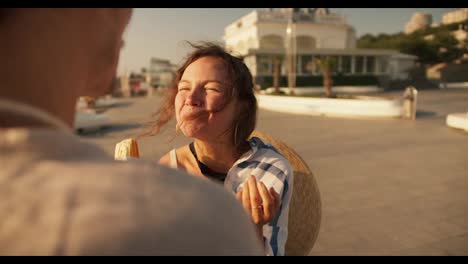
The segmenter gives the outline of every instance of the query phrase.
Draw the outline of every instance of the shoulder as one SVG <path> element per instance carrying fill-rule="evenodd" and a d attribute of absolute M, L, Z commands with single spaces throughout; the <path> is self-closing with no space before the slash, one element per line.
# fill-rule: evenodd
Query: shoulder
<path fill-rule="evenodd" d="M 275 158 L 279 158 L 283 157 L 281 153 L 273 146 L 269 143 L 257 137 L 254 137 L 250 139 L 249 144 L 250 144 L 252 148 L 256 148 L 259 155 L 269 155 Z"/>
<path fill-rule="evenodd" d="M 231 175 L 228 181 L 228 184 L 232 185 L 232 189 L 237 191 L 250 175 L 254 175 L 257 179 L 262 181 L 267 187 L 267 188 L 274 187 L 277 192 L 281 194 L 284 186 L 288 184 L 292 183 L 293 173 L 292 167 L 287 159 L 271 145 L 258 138 L 252 138 L 249 142 L 252 148 L 253 153 L 252 153 L 245 158 L 236 163 L 233 169 L 230 171 Z"/>
<path fill-rule="evenodd" d="M 170 166 L 170 160 L 171 160 L 170 156 L 170 152 L 168 152 L 162 156 L 159 160 L 158 163 L 162 165 L 169 166 Z"/>
<path fill-rule="evenodd" d="M 0 198 L 5 201 L 14 208 L 23 208 L 15 211 L 0 208 L 0 218 L 15 222 L 10 231 L 12 235 L 8 241 L 8 245 L 2 242 L 5 237 L 0 234 L 0 253 L 41 254 L 91 255 L 252 255 L 261 253 L 253 228 L 238 201 L 220 186 L 192 177 L 185 173 L 142 160 L 114 161 L 110 156 L 86 146 L 74 148 L 75 153 L 60 145 L 64 150 L 59 158 L 44 158 L 32 161 L 23 158 L 12 164 L 6 164 L 12 168 L 27 166 L 22 170 L 3 170 L 0 174 L 0 178 L 8 176 L 10 172 L 15 172 L 15 181 L 7 181 L 4 186 L 12 192 L 0 193 Z M 32 211 L 37 219 L 49 219 L 50 221 L 30 221 L 22 213 Z M 228 247 L 218 241 L 229 241 L 233 244 Z M 68 231 L 62 236 L 64 226 Z M 58 244 L 60 250 L 55 252 Z"/>
<path fill-rule="evenodd" d="M 83 230 L 78 230 L 80 241 L 72 241 L 70 246 L 79 248 L 93 254 L 116 254 L 113 250 L 117 250 L 118 254 L 140 254 L 144 252 L 154 255 L 161 254 L 256 254 L 256 238 L 248 220 L 238 202 L 220 186 L 200 180 L 181 171 L 142 162 L 129 162 L 122 164 L 103 165 L 87 170 L 89 177 L 95 176 L 93 184 L 87 187 L 86 180 L 82 178 L 75 186 L 80 200 L 78 211 L 93 212 L 85 215 L 78 215 L 78 219 L 72 220 Z M 244 237 L 246 245 L 235 244 L 233 248 L 218 245 L 220 241 L 243 241 Z M 113 240 L 102 244 L 94 242 L 106 237 L 113 237 Z M 96 176 L 97 172 L 105 170 L 107 175 Z M 226 225 L 233 228 L 226 229 Z"/>
<path fill-rule="evenodd" d="M 177 148 L 178 149 L 173 149 L 168 152 L 161 157 L 158 162 L 159 164 L 167 166 L 170 166 L 171 158 L 171 152 L 175 151 L 176 153 L 176 157 L 179 162 L 182 159 L 186 156 L 187 148 L 188 150 L 188 145 L 185 145 L 185 146 Z"/>

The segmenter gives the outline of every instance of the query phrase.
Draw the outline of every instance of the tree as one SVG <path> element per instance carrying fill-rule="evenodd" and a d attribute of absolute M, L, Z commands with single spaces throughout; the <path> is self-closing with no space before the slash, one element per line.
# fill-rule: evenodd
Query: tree
<path fill-rule="evenodd" d="M 439 62 L 450 62 L 462 56 L 462 51 L 459 47 L 458 48 L 459 44 L 456 38 L 449 32 L 440 32 L 434 36 L 433 42 L 434 48 L 438 51 L 437 58 Z"/>
<path fill-rule="evenodd" d="M 323 84 L 325 91 L 325 96 L 329 98 L 334 97 L 332 90 L 333 81 L 332 76 L 332 70 L 336 65 L 337 64 L 336 60 L 329 57 L 325 57 L 327 58 L 315 58 L 313 62 L 317 65 L 321 72 L 323 77 Z"/>
<path fill-rule="evenodd" d="M 375 37 L 371 34 L 366 34 L 364 35 L 358 39 L 357 44 L 358 48 L 372 48 L 374 45 L 376 41 L 376 37 Z"/>
<path fill-rule="evenodd" d="M 458 42 L 452 34 L 453 31 L 458 29 L 467 23 L 466 21 L 447 25 L 441 25 L 437 27 L 431 27 L 424 29 L 418 30 L 410 34 L 405 34 L 401 32 L 394 34 L 386 34 L 382 33 L 375 36 L 371 34 L 366 34 L 360 37 L 357 42 L 357 47 L 362 48 L 389 49 L 396 49 L 400 52 L 417 56 L 419 61 L 424 64 L 436 64 L 442 62 L 447 62 L 449 63 L 463 56 L 463 54 L 467 52 L 466 44 Z M 424 38 L 430 35 L 435 37 L 431 40 L 425 40 Z"/>
<path fill-rule="evenodd" d="M 273 71 L 274 69 L 273 76 L 273 82 L 274 92 L 275 94 L 279 94 L 280 92 L 279 86 L 280 86 L 281 66 L 282 62 L 282 57 L 278 55 L 273 57 Z"/>
<path fill-rule="evenodd" d="M 408 37 L 401 41 L 398 48 L 400 52 L 417 56 L 419 61 L 424 64 L 434 64 L 438 62 L 438 54 L 437 56 L 438 51 L 436 46 L 429 42 L 428 42 L 421 38 L 417 37 Z"/>

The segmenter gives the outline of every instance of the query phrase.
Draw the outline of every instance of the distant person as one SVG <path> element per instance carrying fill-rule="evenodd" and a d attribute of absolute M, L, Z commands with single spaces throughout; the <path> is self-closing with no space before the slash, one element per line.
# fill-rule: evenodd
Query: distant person
<path fill-rule="evenodd" d="M 235 194 L 246 210 L 257 228 L 259 239 L 264 240 L 266 255 L 284 255 L 288 231 L 288 216 L 293 184 L 293 172 L 288 160 L 269 144 L 256 137 L 248 139 L 256 125 L 257 102 L 255 98 L 252 75 L 242 60 L 227 53 L 222 47 L 209 43 L 194 46 L 195 50 L 188 57 L 179 69 L 173 86 L 169 88 L 169 93 L 149 134 L 157 134 L 164 125 L 175 115 L 177 122 L 176 129 L 182 131 L 184 135 L 192 139 L 192 143 L 169 152 L 159 160 L 162 164 L 188 172 L 198 178 L 207 179 L 223 184 L 228 191 Z"/>
<path fill-rule="evenodd" d="M 84 143 L 72 133 L 76 103 L 79 96 L 102 96 L 111 89 L 122 43 L 122 35 L 131 15 L 131 9 L 0 9 L 0 50 L 2 61 L 0 65 L 0 183 L 0 255 L 263 255 L 254 228 L 239 203 L 222 188 L 191 177 L 182 172 L 140 161 L 131 164 L 118 162 L 94 145 Z"/>

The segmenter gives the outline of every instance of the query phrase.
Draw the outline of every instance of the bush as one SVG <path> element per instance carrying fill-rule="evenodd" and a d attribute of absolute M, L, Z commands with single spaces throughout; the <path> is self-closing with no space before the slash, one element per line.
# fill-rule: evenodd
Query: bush
<path fill-rule="evenodd" d="M 452 32 L 458 29 L 461 25 L 465 27 L 468 25 L 468 19 L 463 22 L 456 23 L 445 25 L 441 25 L 437 27 L 418 30 L 410 34 L 397 33 L 395 34 L 380 34 L 375 36 L 371 34 L 365 34 L 357 40 L 357 47 L 360 48 L 387 49 L 395 49 L 402 53 L 414 55 L 418 57 L 418 61 L 424 64 L 431 65 L 442 62 L 451 62 L 460 57 L 467 52 L 466 48 L 459 48 L 457 40 L 452 36 Z M 424 37 L 432 34 L 435 38 L 432 40 L 425 40 Z M 446 52 L 441 52 L 441 48 L 445 48 Z"/>

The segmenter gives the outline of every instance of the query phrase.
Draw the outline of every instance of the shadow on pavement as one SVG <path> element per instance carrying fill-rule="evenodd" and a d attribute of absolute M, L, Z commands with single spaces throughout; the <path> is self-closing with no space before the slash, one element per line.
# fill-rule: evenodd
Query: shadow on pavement
<path fill-rule="evenodd" d="M 94 109 L 96 112 L 97 113 L 102 113 L 110 109 L 115 108 L 127 107 L 133 104 L 133 102 L 120 102 L 110 105 L 99 106 L 95 106 Z"/>
<path fill-rule="evenodd" d="M 427 111 L 421 110 L 417 110 L 416 115 L 417 118 L 421 118 L 428 117 L 436 116 L 437 113 L 433 111 Z"/>
<path fill-rule="evenodd" d="M 142 127 L 142 125 L 137 123 L 129 123 L 127 124 L 114 124 L 107 126 L 100 128 L 102 129 L 96 130 L 92 130 L 76 131 L 76 134 L 83 137 L 88 138 L 99 138 L 111 133 L 121 132 L 122 131 L 140 128 Z"/>

